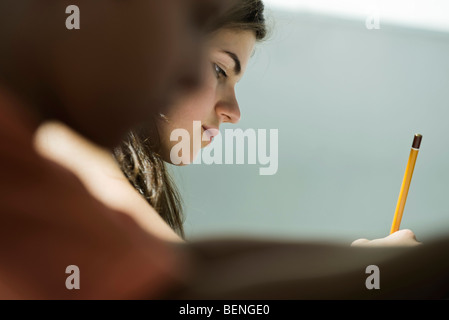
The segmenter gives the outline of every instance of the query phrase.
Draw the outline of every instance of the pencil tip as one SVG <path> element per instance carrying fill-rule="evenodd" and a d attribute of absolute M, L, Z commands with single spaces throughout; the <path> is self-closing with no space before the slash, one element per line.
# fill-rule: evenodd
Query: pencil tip
<path fill-rule="evenodd" d="M 420 134 L 416 134 L 413 141 L 412 148 L 417 149 L 419 149 L 421 144 L 422 139 L 422 135 Z"/>

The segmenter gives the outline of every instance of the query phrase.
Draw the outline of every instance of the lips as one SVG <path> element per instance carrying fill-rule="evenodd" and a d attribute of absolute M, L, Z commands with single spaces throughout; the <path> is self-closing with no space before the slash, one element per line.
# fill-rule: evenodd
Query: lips
<path fill-rule="evenodd" d="M 204 131 L 203 137 L 206 137 L 206 135 L 211 143 L 213 139 L 213 138 L 217 136 L 219 134 L 219 130 L 218 128 L 210 127 L 203 125 L 202 127 Z"/>

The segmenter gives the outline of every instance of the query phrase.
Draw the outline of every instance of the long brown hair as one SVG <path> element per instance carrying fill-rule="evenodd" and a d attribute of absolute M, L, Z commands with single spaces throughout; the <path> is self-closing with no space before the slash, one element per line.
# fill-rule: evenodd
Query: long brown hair
<path fill-rule="evenodd" d="M 128 180 L 160 215 L 163 219 L 180 237 L 184 238 L 182 203 L 180 195 L 168 171 L 165 163 L 159 154 L 160 142 L 155 119 L 149 125 L 136 129 L 130 133 L 120 146 L 115 149 L 114 154 L 117 161 Z M 232 8 L 216 22 L 211 30 L 212 32 L 223 28 L 253 31 L 258 41 L 263 40 L 267 34 L 264 15 L 264 3 L 260 0 L 238 0 L 236 5 Z"/>

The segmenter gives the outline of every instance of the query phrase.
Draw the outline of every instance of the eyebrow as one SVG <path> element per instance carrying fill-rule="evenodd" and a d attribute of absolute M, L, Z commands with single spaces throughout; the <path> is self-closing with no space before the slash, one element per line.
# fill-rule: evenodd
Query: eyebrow
<path fill-rule="evenodd" d="M 227 51 L 221 51 L 224 53 L 230 56 L 233 60 L 235 64 L 235 66 L 234 71 L 236 75 L 239 75 L 241 71 L 241 63 L 237 55 L 234 53 Z"/>

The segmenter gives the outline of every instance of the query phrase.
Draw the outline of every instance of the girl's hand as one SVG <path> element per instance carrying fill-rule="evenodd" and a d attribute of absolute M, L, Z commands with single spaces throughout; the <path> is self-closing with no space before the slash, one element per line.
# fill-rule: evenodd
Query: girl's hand
<path fill-rule="evenodd" d="M 396 232 L 384 238 L 372 240 L 364 239 L 359 239 L 353 242 L 352 242 L 351 246 L 360 247 L 411 247 L 421 245 L 422 243 L 417 241 L 414 233 L 411 230 L 405 229 Z"/>

